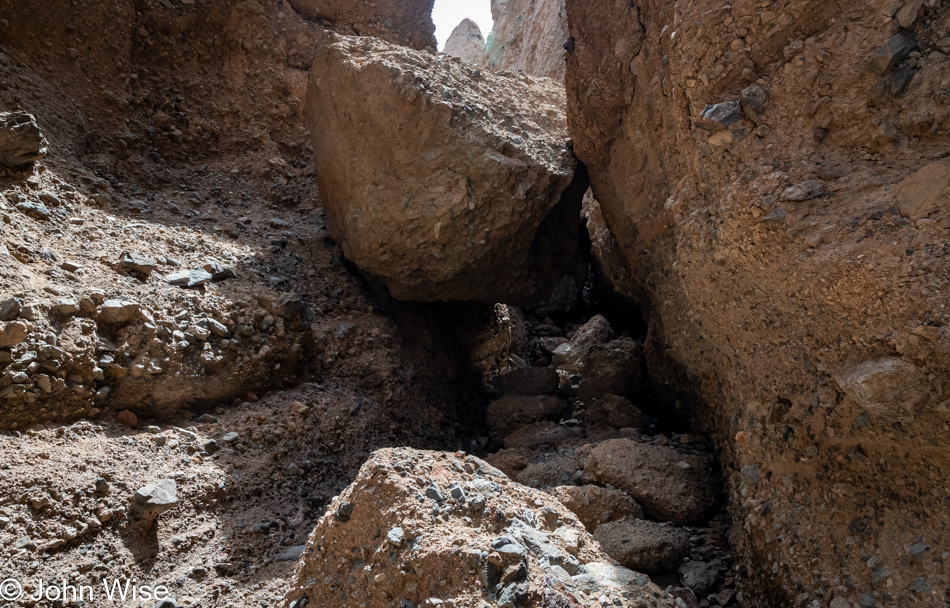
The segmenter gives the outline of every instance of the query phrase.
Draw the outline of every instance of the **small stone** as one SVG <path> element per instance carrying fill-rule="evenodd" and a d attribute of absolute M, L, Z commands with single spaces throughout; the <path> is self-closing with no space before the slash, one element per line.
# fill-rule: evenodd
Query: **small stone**
<path fill-rule="evenodd" d="M 917 40 L 913 33 L 906 32 L 901 32 L 889 39 L 887 43 L 875 51 L 870 57 L 865 69 L 874 75 L 881 76 L 886 72 L 908 56 L 910 52 L 917 48 Z"/>
<path fill-rule="evenodd" d="M 336 519 L 343 522 L 348 521 L 353 510 L 355 506 L 351 503 L 345 501 L 340 503 L 335 513 Z"/>
<path fill-rule="evenodd" d="M 163 479 L 143 487 L 136 491 L 133 497 L 132 511 L 136 518 L 147 521 L 153 520 L 159 515 L 169 510 L 178 504 L 177 491 L 177 486 L 175 481 L 171 479 Z"/>
<path fill-rule="evenodd" d="M 61 315 L 72 315 L 80 310 L 78 302 L 68 299 L 61 299 L 54 302 L 51 308 L 55 312 Z"/>
<path fill-rule="evenodd" d="M 15 320 L 19 315 L 22 308 L 22 301 L 16 297 L 11 297 L 0 303 L 0 321 L 5 322 Z"/>
<path fill-rule="evenodd" d="M 727 129 L 731 125 L 737 123 L 742 120 L 743 112 L 739 102 L 733 101 L 707 106 L 695 122 L 698 127 L 711 132 L 719 131 Z"/>
<path fill-rule="evenodd" d="M 26 339 L 28 332 L 27 324 L 22 321 L 14 321 L 10 322 L 0 323 L 0 348 L 10 348 L 19 344 Z"/>
<path fill-rule="evenodd" d="M 192 288 L 199 287 L 212 280 L 212 275 L 204 269 L 191 269 L 186 270 L 177 271 L 167 275 L 164 279 L 168 284 L 186 288 Z"/>
<path fill-rule="evenodd" d="M 740 475 L 743 482 L 750 484 L 758 483 L 760 480 L 759 470 L 761 465 L 756 464 L 754 465 L 749 465 L 741 467 Z"/>
<path fill-rule="evenodd" d="M 136 415 L 129 410 L 121 410 L 116 416 L 116 420 L 120 423 L 129 428 L 134 428 L 138 423 L 138 419 Z"/>
<path fill-rule="evenodd" d="M 899 24 L 902 28 L 909 29 L 914 23 L 918 17 L 921 9 L 923 6 L 923 0 L 911 0 L 899 10 L 896 16 Z"/>
<path fill-rule="evenodd" d="M 787 188 L 783 193 L 781 200 L 786 201 L 800 202 L 809 200 L 825 195 L 825 190 L 823 185 L 820 181 L 814 180 L 809 180 L 797 185 Z"/>
<path fill-rule="evenodd" d="M 106 300 L 103 304 L 99 312 L 99 317 L 102 322 L 107 323 L 126 323 L 132 320 L 133 317 L 140 307 L 138 303 L 132 301 L 122 300 Z"/>
<path fill-rule="evenodd" d="M 754 122 L 759 123 L 762 119 L 762 113 L 769 99 L 768 95 L 764 88 L 758 85 L 752 85 L 742 90 L 741 96 L 741 105 L 744 112 L 747 117 Z"/>
<path fill-rule="evenodd" d="M 40 160 L 47 155 L 47 142 L 40 130 L 34 117 L 26 112 L 17 111 L 0 113 L 0 165 L 8 167 L 17 167 Z"/>
<path fill-rule="evenodd" d="M 33 547 L 35 547 L 35 544 L 29 536 L 23 536 L 14 541 L 14 548 L 18 550 Z"/>
<path fill-rule="evenodd" d="M 122 272 L 128 272 L 140 275 L 146 277 L 150 276 L 151 272 L 155 270 L 157 264 L 156 260 L 141 254 L 133 252 L 125 251 L 121 255 L 118 268 Z"/>
<path fill-rule="evenodd" d="M 783 221 L 787 216 L 787 212 L 781 207 L 777 207 L 777 208 L 762 218 L 763 222 L 778 223 Z"/>
<path fill-rule="evenodd" d="M 387 540 L 390 544 L 396 548 L 401 548 L 405 541 L 405 535 L 403 529 L 400 527 L 396 527 L 391 529 L 387 535 Z"/>
<path fill-rule="evenodd" d="M 297 561 L 302 555 L 307 545 L 297 545 L 289 548 L 277 555 L 274 561 L 281 562 Z"/>
<path fill-rule="evenodd" d="M 215 282 L 237 278 L 237 275 L 233 268 L 225 266 L 217 262 L 211 262 L 204 265 L 202 269 L 211 274 L 211 280 Z"/>
<path fill-rule="evenodd" d="M 695 561 L 691 561 L 680 566 L 678 571 L 680 576 L 681 583 L 692 590 L 699 596 L 703 596 L 713 589 L 717 583 L 718 575 L 718 563 L 711 563 Z"/>
<path fill-rule="evenodd" d="M 287 608 L 305 608 L 309 603 L 309 598 L 305 596 L 296 599 L 289 604 Z"/>
<path fill-rule="evenodd" d="M 216 423 L 218 419 L 214 416 L 209 414 L 203 414 L 195 420 L 199 423 Z"/>
<path fill-rule="evenodd" d="M 97 494 L 105 495 L 109 493 L 110 486 L 106 479 L 102 478 L 97 478 L 95 482 L 95 489 Z"/>
<path fill-rule="evenodd" d="M 223 443 L 231 444 L 237 441 L 240 437 L 239 433 L 235 432 L 228 432 L 221 439 Z"/>
<path fill-rule="evenodd" d="M 17 210 L 38 220 L 47 220 L 50 218 L 51 214 L 47 207 L 41 203 L 28 201 L 20 203 L 15 206 Z"/>

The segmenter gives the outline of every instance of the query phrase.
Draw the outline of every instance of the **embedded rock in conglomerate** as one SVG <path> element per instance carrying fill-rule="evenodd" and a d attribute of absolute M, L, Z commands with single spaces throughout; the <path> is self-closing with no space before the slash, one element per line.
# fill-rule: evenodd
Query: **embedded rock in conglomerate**
<path fill-rule="evenodd" d="M 580 206 L 587 175 L 575 170 L 576 163 L 568 142 L 561 89 L 553 81 L 516 74 L 490 74 L 451 58 L 389 45 L 375 40 L 333 36 L 318 51 L 311 71 L 306 110 L 312 130 L 314 156 L 322 200 L 332 233 L 348 258 L 366 275 L 384 283 L 396 299 L 428 301 L 459 300 L 531 304 L 550 296 L 576 251 Z"/>
<path fill-rule="evenodd" d="M 25 112 L 0 112 L 0 165 L 8 167 L 16 167 L 39 160 L 45 157 L 47 153 L 47 142 L 40 130 L 33 116 Z"/>
<path fill-rule="evenodd" d="M 288 0 L 291 6 L 303 16 L 328 26 L 341 33 L 376 37 L 388 42 L 418 49 L 427 47 L 436 48 L 435 26 L 431 18 L 434 0 Z"/>
<path fill-rule="evenodd" d="M 448 38 L 443 49 L 445 54 L 459 58 L 468 63 L 479 65 L 486 65 L 487 59 L 485 52 L 485 40 L 478 25 L 470 19 L 466 18 L 461 21 Z"/>
<path fill-rule="evenodd" d="M 642 575 L 614 564 L 569 510 L 550 496 L 510 481 L 504 474 L 476 457 L 402 448 L 375 451 L 348 489 L 335 498 L 311 535 L 296 570 L 284 607 L 293 608 L 304 606 L 366 607 L 417 606 L 517 606 L 528 608 L 547 606 L 600 607 L 605 601 L 614 606 L 673 607 L 675 601 Z"/>

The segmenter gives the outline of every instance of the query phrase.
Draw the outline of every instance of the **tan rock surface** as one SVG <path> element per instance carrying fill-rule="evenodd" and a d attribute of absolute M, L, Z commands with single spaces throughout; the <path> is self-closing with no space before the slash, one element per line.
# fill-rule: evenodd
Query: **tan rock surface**
<path fill-rule="evenodd" d="M 644 577 L 616 567 L 567 509 L 548 495 L 511 482 L 500 471 L 471 456 L 397 448 L 376 451 L 363 467 L 354 482 L 334 500 L 312 533 L 297 568 L 284 606 L 299 606 L 301 597 L 309 598 L 308 606 L 379 607 L 408 602 L 421 607 L 451 601 L 457 606 L 601 606 L 599 597 L 605 594 L 612 605 L 646 607 L 673 606 L 673 599 L 663 599 L 663 592 Z M 338 576 L 343 570 L 350 574 L 344 580 Z"/>
<path fill-rule="evenodd" d="M 476 75 L 472 67 L 441 57 L 357 38 L 335 38 L 319 50 L 311 72 L 307 106 L 320 188 L 331 230 L 347 257 L 367 275 L 384 283 L 396 298 L 420 300 L 473 300 L 531 304 L 551 294 L 575 252 L 582 183 L 573 185 L 575 160 L 567 145 L 559 89 L 553 82 L 520 75 Z"/>
<path fill-rule="evenodd" d="M 763 607 L 827 601 L 832 592 L 849 606 L 874 596 L 879 606 L 941 593 L 950 583 L 946 570 L 926 558 L 908 560 L 906 546 L 948 546 L 944 499 L 930 489 L 950 485 L 950 443 L 945 432 L 950 371 L 947 211 L 940 180 L 918 178 L 942 173 L 950 115 L 944 83 L 950 76 L 950 65 L 940 47 L 950 16 L 921 4 L 916 12 L 885 0 L 857 3 L 820 1 L 753 3 L 567 0 L 574 50 L 568 61 L 569 121 L 577 155 L 589 168 L 594 195 L 642 291 L 631 293 L 650 314 L 653 375 L 681 395 L 714 434 L 720 460 L 728 469 L 742 555 L 755 580 L 744 600 Z M 843 389 L 836 379 L 881 358 L 899 358 L 924 385 L 925 395 L 901 421 L 869 411 L 854 388 Z M 760 464 L 761 480 L 743 480 L 738 471 Z M 710 132 L 710 115 L 724 122 Z M 886 565 L 888 591 L 878 575 Z"/>

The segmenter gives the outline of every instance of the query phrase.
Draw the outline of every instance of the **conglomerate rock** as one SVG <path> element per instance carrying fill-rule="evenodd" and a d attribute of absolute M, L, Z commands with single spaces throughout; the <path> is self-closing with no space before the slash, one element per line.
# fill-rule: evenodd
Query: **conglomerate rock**
<path fill-rule="evenodd" d="M 306 110 L 312 128 L 313 148 L 320 190 L 331 231 L 347 257 L 365 274 L 385 284 L 394 297 L 405 300 L 461 300 L 532 304 L 550 295 L 576 251 L 580 206 L 586 180 L 582 171 L 575 172 L 575 160 L 568 145 L 559 87 L 553 81 L 516 74 L 489 74 L 450 58 L 388 45 L 375 40 L 332 36 L 318 52 L 311 71 Z"/>
<path fill-rule="evenodd" d="M 645 608 L 675 605 L 672 599 L 642 575 L 615 565 L 566 507 L 548 495 L 509 481 L 504 474 L 474 456 L 397 448 L 376 451 L 363 467 L 354 482 L 330 504 L 326 513 L 312 533 L 297 568 L 284 605 L 295 608 L 306 606 L 370 607 L 413 606 L 600 606 L 604 604 Z"/>
<path fill-rule="evenodd" d="M 434 0 L 288 0 L 291 6 L 302 15 L 331 27 L 340 33 L 376 37 L 391 43 L 418 49 L 429 47 L 434 49 L 436 45 L 434 34 L 435 28 L 431 18 Z"/>
<path fill-rule="evenodd" d="M 634 281 L 615 281 L 649 313 L 646 359 L 654 391 L 699 395 L 698 422 L 711 431 L 727 472 L 741 558 L 753 577 L 740 601 L 761 606 L 806 605 L 862 606 L 943 601 L 950 577 L 936 548 L 950 545 L 943 488 L 950 484 L 948 425 L 950 421 L 950 292 L 947 288 L 950 214 L 946 162 L 950 107 L 945 84 L 950 76 L 950 12 L 933 2 L 786 0 L 759 2 L 566 0 L 572 39 L 566 75 L 571 133 L 579 159 L 585 163 L 606 225 L 614 235 Z"/>

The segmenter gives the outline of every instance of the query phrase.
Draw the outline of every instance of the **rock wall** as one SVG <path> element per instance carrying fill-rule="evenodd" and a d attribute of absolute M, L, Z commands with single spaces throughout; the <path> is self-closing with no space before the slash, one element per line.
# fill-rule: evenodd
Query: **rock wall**
<path fill-rule="evenodd" d="M 485 53 L 485 40 L 478 25 L 470 19 L 466 18 L 454 29 L 446 42 L 443 52 L 449 55 L 461 58 L 465 62 L 477 65 L 484 65 L 488 62 Z"/>
<path fill-rule="evenodd" d="M 377 37 L 388 42 L 418 49 L 427 47 L 436 48 L 435 27 L 431 17 L 434 0 L 390 0 L 381 2 L 366 0 L 288 0 L 289 4 L 302 15 L 344 34 Z"/>
<path fill-rule="evenodd" d="M 694 409 L 713 433 L 729 478 L 735 537 L 754 582 L 744 590 L 746 605 L 874 606 L 943 601 L 950 580 L 942 548 L 948 546 L 947 510 L 950 349 L 947 165 L 950 101 L 947 96 L 950 13 L 937 2 L 830 2 L 813 0 L 766 2 L 567 0 L 573 49 L 568 56 L 569 122 L 577 156 L 588 166 L 594 193 L 644 295 L 636 293 L 651 319 L 647 354 L 667 351 L 648 362 L 655 383 L 697 391 L 703 403 Z"/>
<path fill-rule="evenodd" d="M 568 39 L 566 11 L 563 0 L 492 0 L 491 6 L 494 25 L 487 43 L 488 66 L 495 70 L 513 69 L 520 70 L 532 75 L 546 77 L 563 82 L 565 72 L 564 45 Z"/>

